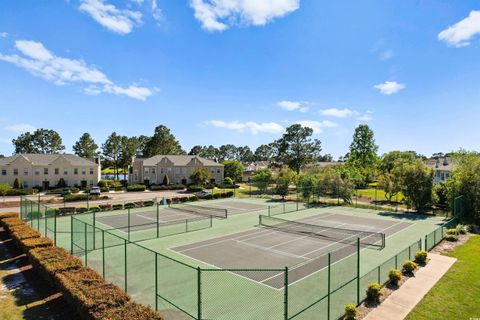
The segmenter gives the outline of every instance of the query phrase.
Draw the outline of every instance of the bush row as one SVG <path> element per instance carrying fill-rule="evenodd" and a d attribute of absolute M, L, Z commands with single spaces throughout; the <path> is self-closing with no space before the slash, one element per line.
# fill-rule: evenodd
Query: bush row
<path fill-rule="evenodd" d="M 65 250 L 54 246 L 48 238 L 41 238 L 40 234 L 19 219 L 18 214 L 10 213 L 1 213 L 0 218 L 0 223 L 9 233 L 17 244 L 27 255 L 34 269 L 48 282 L 55 286 L 62 294 L 65 299 L 78 313 L 82 319 L 91 320 L 101 319 L 116 320 L 138 320 L 142 319 L 162 320 L 161 316 L 150 308 L 132 301 L 126 293 L 116 286 L 105 281 L 97 272 L 92 269 L 84 267 L 79 259 L 72 256 Z"/>
<path fill-rule="evenodd" d="M 31 195 L 37 193 L 38 193 L 38 189 L 11 189 L 7 191 L 5 195 L 8 196 L 14 196 Z"/>
<path fill-rule="evenodd" d="M 50 190 L 46 191 L 46 194 L 62 194 L 65 189 L 67 189 L 71 191 L 72 193 L 76 194 L 80 192 L 80 189 L 76 187 L 66 187 L 64 188 L 58 188 L 48 189 Z"/>

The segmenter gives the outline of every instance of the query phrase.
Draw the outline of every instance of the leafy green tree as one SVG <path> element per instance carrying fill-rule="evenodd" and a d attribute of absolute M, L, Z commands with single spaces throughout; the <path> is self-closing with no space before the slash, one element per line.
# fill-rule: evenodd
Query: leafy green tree
<path fill-rule="evenodd" d="M 277 161 L 287 165 L 298 174 L 303 166 L 312 162 L 319 158 L 321 150 L 321 142 L 317 139 L 312 139 L 313 129 L 307 127 L 303 127 L 299 124 L 294 124 L 286 129 L 286 133 L 277 141 L 278 149 Z"/>
<path fill-rule="evenodd" d="M 192 147 L 192 148 L 188 154 L 190 155 L 194 155 L 208 159 L 214 160 L 218 160 L 219 158 L 219 153 L 220 153 L 218 149 L 211 145 L 207 147 L 208 146 L 195 145 L 197 146 Z"/>
<path fill-rule="evenodd" d="M 276 194 L 282 196 L 282 200 L 283 199 L 288 195 L 289 187 L 291 184 L 295 183 L 296 178 L 297 174 L 291 169 L 285 166 L 281 168 L 276 178 L 276 189 L 275 187 Z"/>
<path fill-rule="evenodd" d="M 22 186 L 18 178 L 15 178 L 13 185 L 13 189 L 22 189 Z"/>
<path fill-rule="evenodd" d="M 140 141 L 137 137 L 133 137 L 121 136 L 120 139 L 120 147 L 118 161 L 118 165 L 123 169 L 124 175 L 124 180 L 126 180 L 126 175 L 128 168 L 132 165 L 134 157 L 136 156 L 139 147 Z"/>
<path fill-rule="evenodd" d="M 242 163 L 246 163 L 250 162 L 254 160 L 254 155 L 250 148 L 248 146 L 244 146 L 242 147 L 238 147 L 237 150 L 236 160 Z"/>
<path fill-rule="evenodd" d="M 418 159 L 412 163 L 408 163 L 404 165 L 402 175 L 402 189 L 407 205 L 421 212 L 431 206 L 433 202 L 433 170 L 429 169 L 420 159 Z"/>
<path fill-rule="evenodd" d="M 62 178 L 60 178 L 57 183 L 56 187 L 59 188 L 63 188 L 67 187 L 65 180 Z"/>
<path fill-rule="evenodd" d="M 10 185 L 6 184 L 0 184 L 0 194 L 2 195 L 3 199 L 4 203 L 5 201 L 5 197 L 12 188 Z"/>
<path fill-rule="evenodd" d="M 354 183 L 349 180 L 347 176 L 343 177 L 341 170 L 337 167 L 327 167 L 317 174 L 317 192 L 321 195 L 329 195 L 333 197 L 337 197 L 341 199 L 347 203 L 351 203 L 354 189 Z"/>
<path fill-rule="evenodd" d="M 181 147 L 179 142 L 177 141 L 175 137 L 170 131 L 170 129 L 163 125 L 160 125 L 155 128 L 154 135 L 146 143 L 143 153 L 143 157 L 151 157 L 155 155 L 176 155 L 185 154 Z"/>
<path fill-rule="evenodd" d="M 304 199 L 308 199 L 313 195 L 315 191 L 315 187 L 317 184 L 317 180 L 315 175 L 311 174 L 300 174 L 298 177 L 297 187 L 299 191 Z"/>
<path fill-rule="evenodd" d="M 45 129 L 41 128 L 34 131 L 33 133 L 27 132 L 20 135 L 17 138 L 12 140 L 13 146 L 14 144 L 16 154 L 23 153 L 36 153 L 49 154 L 56 153 L 65 149 L 65 148 L 62 144 L 62 140 L 60 136 L 57 132 L 53 130 Z"/>
<path fill-rule="evenodd" d="M 197 145 L 196 145 L 189 151 L 188 155 L 191 155 L 202 156 L 202 154 L 204 151 L 205 146 Z"/>
<path fill-rule="evenodd" d="M 242 176 L 245 170 L 244 166 L 239 162 L 237 161 L 232 160 L 228 160 L 223 162 L 224 168 L 224 176 L 232 179 L 235 181 L 242 181 Z"/>
<path fill-rule="evenodd" d="M 261 193 L 265 193 L 272 181 L 272 173 L 270 170 L 266 169 L 258 169 L 260 170 L 256 170 L 252 176 L 252 181 L 254 186 L 255 186 L 259 189 Z"/>
<path fill-rule="evenodd" d="M 212 178 L 212 176 L 209 170 L 205 168 L 197 168 L 199 169 L 195 169 L 193 173 L 190 176 L 191 181 L 195 184 L 198 185 L 203 185 L 207 182 Z"/>
<path fill-rule="evenodd" d="M 237 147 L 231 144 L 226 144 L 228 145 L 224 145 L 220 146 L 219 151 L 219 156 L 220 160 L 224 161 L 225 160 L 236 160 L 237 158 Z"/>
<path fill-rule="evenodd" d="M 365 178 L 365 183 L 372 180 L 374 175 L 378 157 L 376 153 L 379 147 L 375 143 L 374 134 L 368 125 L 362 124 L 357 127 L 353 136 L 353 140 L 350 146 L 350 150 L 346 164 L 348 167 L 355 167 L 360 169 Z"/>
<path fill-rule="evenodd" d="M 102 151 L 105 158 L 110 161 L 114 167 L 115 179 L 118 180 L 119 170 L 118 172 L 119 164 L 119 159 L 121 155 L 121 149 L 122 137 L 115 132 L 113 132 L 106 140 L 102 147 Z"/>
<path fill-rule="evenodd" d="M 417 154 L 413 151 L 392 151 L 383 155 L 380 160 L 379 164 L 379 168 L 381 172 L 386 173 L 390 173 L 395 168 L 396 162 L 398 165 L 398 161 L 401 161 L 409 163 L 414 162 L 418 158 Z"/>
<path fill-rule="evenodd" d="M 73 147 L 73 149 L 74 153 L 80 157 L 90 159 L 94 159 L 97 154 L 98 145 L 95 142 L 89 133 L 84 133 L 77 142 L 76 141 Z"/>
<path fill-rule="evenodd" d="M 402 184 L 401 186 L 402 177 L 397 174 L 397 172 L 385 172 L 387 173 L 382 173 L 378 178 L 378 185 L 380 189 L 384 190 L 386 198 L 387 198 L 390 203 L 392 200 L 401 190 Z"/>
<path fill-rule="evenodd" d="M 255 150 L 254 155 L 254 160 L 257 161 L 269 161 L 273 160 L 276 154 L 276 147 L 275 143 L 271 143 L 269 144 L 265 144 L 261 145 Z"/>

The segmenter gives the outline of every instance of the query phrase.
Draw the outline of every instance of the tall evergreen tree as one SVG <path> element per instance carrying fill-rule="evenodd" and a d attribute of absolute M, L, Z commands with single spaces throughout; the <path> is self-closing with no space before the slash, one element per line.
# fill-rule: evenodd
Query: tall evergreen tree
<path fill-rule="evenodd" d="M 175 137 L 165 125 L 160 125 L 155 128 L 154 134 L 147 142 L 143 151 L 143 157 L 151 157 L 155 155 L 174 155 L 185 154 L 181 147 L 179 142 L 177 141 Z"/>
<path fill-rule="evenodd" d="M 89 133 L 84 133 L 77 142 L 76 141 L 73 147 L 73 149 L 74 153 L 80 157 L 86 158 L 89 159 L 93 159 L 97 154 L 98 145 L 95 142 Z"/>
<path fill-rule="evenodd" d="M 23 153 L 36 153 L 49 154 L 56 153 L 65 149 L 60 136 L 56 131 L 49 129 L 45 129 L 41 128 L 34 131 L 33 133 L 27 132 L 20 135 L 15 139 L 12 140 L 13 146 L 14 144 L 16 154 Z"/>

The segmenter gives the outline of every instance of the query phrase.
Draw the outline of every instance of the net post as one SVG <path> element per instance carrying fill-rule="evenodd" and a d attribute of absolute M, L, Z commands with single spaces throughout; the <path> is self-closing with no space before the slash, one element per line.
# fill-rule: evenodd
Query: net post
<path fill-rule="evenodd" d="M 129 210 L 131 210 L 129 207 L 128 212 L 128 233 L 127 238 L 128 236 L 128 241 L 130 241 L 130 228 L 131 220 L 130 222 L 131 216 L 130 217 L 131 211 Z"/>
<path fill-rule="evenodd" d="M 105 247 L 104 232 L 105 232 L 102 228 L 102 270 L 103 278 L 105 279 Z"/>
<path fill-rule="evenodd" d="M 284 276 L 284 285 L 285 289 L 284 296 L 284 319 L 287 320 L 288 320 L 288 267 L 285 267 Z"/>
<path fill-rule="evenodd" d="M 156 205 L 156 221 L 157 225 L 156 226 L 156 230 L 157 238 L 159 238 L 159 204 L 157 200 Z"/>
<path fill-rule="evenodd" d="M 283 213 L 286 213 L 285 203 L 282 204 L 283 209 Z M 297 209 L 297 211 L 298 211 L 298 210 Z"/>
<path fill-rule="evenodd" d="M 155 257 L 155 311 L 158 311 L 158 254 L 155 252 L 154 251 Z"/>
<path fill-rule="evenodd" d="M 377 277 L 378 275 L 378 282 L 376 282 L 380 284 L 381 282 L 380 283 L 381 279 L 381 268 L 379 265 L 377 270 L 378 270 L 377 274 L 378 272 Z"/>
<path fill-rule="evenodd" d="M 357 305 L 360 305 L 360 239 L 358 236 L 357 241 L 357 282 Z"/>
<path fill-rule="evenodd" d="M 197 319 L 200 320 L 202 319 L 202 306 L 201 287 L 201 271 L 200 267 L 197 267 L 197 294 L 198 312 Z"/>
<path fill-rule="evenodd" d="M 419 243 L 419 249 L 421 252 L 422 248 L 422 238 L 420 238 L 419 241 L 418 245 Z"/>
<path fill-rule="evenodd" d="M 128 240 L 124 239 L 124 263 L 125 261 L 124 270 L 125 274 L 124 277 L 124 284 L 125 290 L 124 290 L 127 294 L 128 290 L 127 285 L 127 271 L 128 273 L 127 264 L 127 241 Z"/>
<path fill-rule="evenodd" d="M 331 302 L 330 304 L 331 297 L 331 293 L 330 295 L 331 289 L 331 254 L 329 251 L 328 256 L 328 266 L 327 273 L 328 277 L 327 282 L 327 320 L 330 320 Z"/>
<path fill-rule="evenodd" d="M 411 260 L 411 247 L 410 245 L 408 249 L 409 253 L 409 260 Z"/>
<path fill-rule="evenodd" d="M 32 229 L 33 227 L 33 201 L 30 200 L 30 218 L 31 216 L 30 222 Z"/>

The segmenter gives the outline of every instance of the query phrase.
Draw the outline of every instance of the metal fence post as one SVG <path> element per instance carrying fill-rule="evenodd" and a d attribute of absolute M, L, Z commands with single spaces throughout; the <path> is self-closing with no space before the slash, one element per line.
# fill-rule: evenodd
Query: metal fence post
<path fill-rule="evenodd" d="M 54 245 L 57 245 L 56 237 L 57 235 L 57 213 L 54 209 L 53 213 L 54 211 Z"/>
<path fill-rule="evenodd" d="M 360 238 L 357 238 L 357 305 L 361 304 L 360 303 Z"/>
<path fill-rule="evenodd" d="M 70 222 L 71 226 L 71 230 L 70 245 L 71 249 L 70 247 L 70 252 L 73 256 L 73 231 L 74 233 L 73 228 L 73 216 L 70 216 L 71 224 Z"/>
<path fill-rule="evenodd" d="M 96 248 L 96 211 L 94 211 L 93 214 L 93 250 L 97 249 Z"/>
<path fill-rule="evenodd" d="M 328 256 L 328 268 L 327 273 L 328 277 L 327 284 L 327 320 L 330 320 L 330 314 L 331 308 L 330 304 L 331 296 L 330 298 L 331 284 L 331 254 L 329 251 Z"/>
<path fill-rule="evenodd" d="M 201 271 L 200 267 L 197 267 L 197 294 L 198 312 L 197 319 L 200 320 L 202 319 L 202 307 L 201 288 Z"/>
<path fill-rule="evenodd" d="M 106 275 L 105 268 L 105 245 L 104 234 L 104 230 L 102 230 L 102 270 L 104 280 L 105 278 L 105 273 Z"/>
<path fill-rule="evenodd" d="M 85 238 L 84 242 L 85 250 L 85 266 L 88 266 L 88 244 L 87 225 L 88 224 L 84 223 Z"/>
<path fill-rule="evenodd" d="M 124 278 L 124 282 L 125 290 L 124 290 L 127 294 L 128 290 L 127 285 L 128 284 L 127 279 L 127 271 L 128 273 L 127 264 L 127 240 L 124 239 L 124 256 L 125 262 L 124 269 L 125 273 Z"/>
<path fill-rule="evenodd" d="M 131 217 L 131 213 L 130 210 L 131 210 L 129 207 L 128 212 L 128 241 L 130 241 L 130 227 L 131 219 L 130 221 Z"/>
<path fill-rule="evenodd" d="M 157 206 L 156 211 L 156 221 L 157 225 L 156 226 L 156 230 L 157 238 L 159 238 L 159 205 L 157 201 L 156 206 Z"/>
<path fill-rule="evenodd" d="M 158 254 L 155 252 L 154 251 L 155 257 L 155 310 L 158 311 Z"/>
<path fill-rule="evenodd" d="M 288 267 L 285 267 L 284 280 L 285 293 L 284 294 L 284 319 L 287 320 L 288 320 Z"/>

